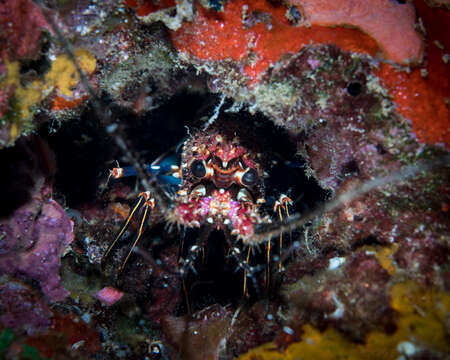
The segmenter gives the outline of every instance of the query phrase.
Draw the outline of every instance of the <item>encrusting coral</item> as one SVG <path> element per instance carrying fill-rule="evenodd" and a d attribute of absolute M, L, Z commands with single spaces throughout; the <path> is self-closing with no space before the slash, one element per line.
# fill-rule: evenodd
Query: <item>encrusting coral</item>
<path fill-rule="evenodd" d="M 8 103 L 14 102 L 14 106 L 6 113 L 2 117 L 3 122 L 9 129 L 9 138 L 3 139 L 4 144 L 12 144 L 19 135 L 28 134 L 36 127 L 32 120 L 33 112 L 37 105 L 51 94 L 54 96 L 52 108 L 55 110 L 66 109 L 77 105 L 87 99 L 87 95 L 81 93 L 74 94 L 73 90 L 79 82 L 79 76 L 75 69 L 74 64 L 70 61 L 66 55 L 59 55 L 51 64 L 49 71 L 44 75 L 43 79 L 37 79 L 23 86 L 20 71 L 20 64 L 18 61 L 12 62 L 6 61 L 6 69 L 4 78 L 0 82 L 0 88 L 13 89 L 9 95 Z M 96 60 L 89 52 L 83 49 L 76 49 L 75 55 L 82 69 L 88 74 L 92 73 L 96 68 Z"/>
<path fill-rule="evenodd" d="M 242 360 L 292 359 L 305 358 L 336 359 L 344 358 L 349 359 L 397 359 L 401 356 L 416 358 L 440 357 L 450 352 L 450 348 L 446 336 L 446 320 L 450 311 L 450 294 L 434 286 L 427 286 L 416 281 L 408 280 L 393 281 L 389 287 L 390 306 L 395 312 L 393 316 L 395 324 L 394 331 L 376 330 L 368 331 L 362 343 L 352 342 L 344 333 L 337 330 L 334 325 L 329 325 L 325 330 L 306 324 L 296 329 L 298 342 L 294 336 L 285 348 L 280 348 L 280 342 L 268 343 L 252 350 L 238 358 Z M 393 249 L 381 249 L 372 251 L 388 270 L 395 269 L 395 263 L 386 256 L 388 252 L 392 258 Z M 357 294 L 351 293 L 354 300 L 346 307 L 341 304 L 342 308 L 340 316 L 354 307 L 354 303 L 360 301 Z M 317 294 L 319 302 L 326 301 L 322 294 Z M 367 291 L 376 284 L 367 283 Z M 375 306 L 374 312 L 379 311 Z M 337 314 L 335 310 L 332 314 Z"/>
<path fill-rule="evenodd" d="M 19 205 L 8 217 L 0 219 L 0 250 L 2 255 L 0 259 L 0 271 L 4 274 L 21 277 L 38 282 L 42 291 L 49 301 L 61 301 L 69 294 L 62 286 L 60 281 L 59 270 L 61 263 L 61 256 L 74 239 L 73 230 L 73 224 L 62 207 L 52 197 L 52 188 L 48 180 L 54 170 L 52 155 L 43 143 L 35 139 L 26 142 L 22 141 L 20 145 L 24 153 L 19 155 L 10 154 L 11 158 L 7 161 L 15 161 L 16 172 L 11 174 L 18 176 L 19 180 L 6 185 L 4 191 L 14 190 L 16 194 L 25 199 L 24 203 Z M 6 200 L 14 196 L 4 196 L 4 204 L 10 206 Z"/>

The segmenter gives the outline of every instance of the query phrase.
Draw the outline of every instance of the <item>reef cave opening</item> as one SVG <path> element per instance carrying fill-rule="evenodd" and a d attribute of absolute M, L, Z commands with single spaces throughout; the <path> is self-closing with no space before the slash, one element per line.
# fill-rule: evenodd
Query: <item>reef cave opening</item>
<path fill-rule="evenodd" d="M 49 124 L 39 131 L 56 155 L 55 197 L 66 206 L 76 213 L 82 209 L 99 206 L 105 208 L 110 204 L 110 200 L 100 196 L 100 189 L 105 184 L 109 170 L 114 167 L 131 165 L 123 161 L 122 153 L 106 130 L 107 125 L 96 117 L 94 109 L 91 105 L 76 119 L 62 123 L 57 133 L 49 131 Z M 217 95 L 185 92 L 175 95 L 164 105 L 154 110 L 138 115 L 112 104 L 108 108 L 124 126 L 124 133 L 131 152 L 139 154 L 140 159 L 148 164 L 160 156 L 175 151 L 196 127 L 212 116 L 220 99 Z M 243 109 L 236 113 L 227 115 L 254 128 L 254 138 L 248 141 L 263 141 L 272 158 L 271 164 L 265 184 L 266 202 L 262 207 L 264 212 L 277 219 L 279 215 L 272 210 L 280 194 L 287 194 L 294 202 L 289 211 L 293 213 L 305 212 L 329 197 L 329 193 L 320 187 L 314 178 L 305 176 L 306 161 L 296 154 L 295 143 L 288 133 L 260 114 L 253 115 Z M 235 260 L 229 261 L 222 231 L 211 231 L 203 258 L 196 261 L 196 275 L 192 271 L 185 279 L 193 311 L 217 303 L 223 305 L 242 301 L 243 274 Z M 138 246 L 152 249 L 151 253 L 157 260 L 162 249 L 173 246 L 178 247 L 179 233 L 174 230 L 167 236 L 167 226 L 163 223 L 144 234 Z M 252 250 L 251 264 L 259 269 L 254 279 L 248 278 L 248 284 L 250 299 L 255 299 L 267 292 L 263 281 L 266 256 L 265 245 Z M 116 185 L 125 186 L 131 193 L 121 202 L 131 205 L 140 190 L 136 177 L 111 181 L 108 188 L 113 190 Z M 187 229 L 185 239 L 185 248 L 195 243 L 202 229 Z M 299 232 L 285 236 L 284 249 L 289 248 Z M 279 251 L 278 241 L 274 241 L 272 256 L 277 260 Z M 178 315 L 186 312 L 186 304 L 179 304 Z M 119 243 L 122 248 L 128 248 L 129 239 Z M 136 261 L 141 256 L 132 254 L 129 263 Z M 230 102 L 225 102 L 225 111 L 231 107 Z"/>

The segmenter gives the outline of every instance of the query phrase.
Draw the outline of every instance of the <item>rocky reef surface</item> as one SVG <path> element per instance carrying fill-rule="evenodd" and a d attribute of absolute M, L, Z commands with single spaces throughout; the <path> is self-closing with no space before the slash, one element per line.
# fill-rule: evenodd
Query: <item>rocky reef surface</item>
<path fill-rule="evenodd" d="M 304 0 L 202 0 L 46 1 L 12 0 L 0 3 L 0 153 L 2 206 L 0 212 L 0 358 L 15 359 L 310 359 L 446 359 L 450 353 L 450 243 L 449 202 L 450 91 L 449 48 L 450 9 L 448 1 L 342 0 L 336 2 Z M 118 271 L 127 253 L 129 238 L 139 227 L 134 223 L 106 262 L 101 260 L 145 183 L 145 179 L 128 178 L 107 183 L 108 171 L 114 167 L 148 163 L 174 152 L 191 132 L 227 115 L 254 130 L 255 142 L 262 139 L 273 162 L 266 181 L 267 203 L 272 205 L 280 193 L 287 193 L 294 203 L 272 218 L 297 219 L 340 196 L 353 195 L 281 235 L 272 238 L 271 268 L 265 268 L 267 238 L 253 256 L 255 267 L 261 269 L 248 279 L 248 294 L 242 295 L 243 275 L 222 250 L 223 236 L 215 232 L 203 254 L 187 277 L 180 276 L 179 255 L 184 244 L 202 235 L 163 222 L 168 205 L 158 204 L 150 216 L 149 225 L 122 273 Z M 168 181 L 160 176 L 155 187 L 163 197 Z M 382 179 L 371 191 L 364 190 L 377 179 Z"/>

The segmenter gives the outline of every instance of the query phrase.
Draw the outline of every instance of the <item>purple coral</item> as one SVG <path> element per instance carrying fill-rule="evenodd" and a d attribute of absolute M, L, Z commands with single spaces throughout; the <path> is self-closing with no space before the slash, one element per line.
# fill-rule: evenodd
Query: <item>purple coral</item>
<path fill-rule="evenodd" d="M 0 272 L 13 275 L 23 274 L 31 279 L 39 281 L 42 291 L 53 301 L 63 300 L 69 293 L 61 286 L 59 274 L 60 258 L 65 249 L 73 240 L 73 225 L 61 206 L 55 200 L 42 198 L 38 196 L 34 196 L 32 201 L 16 210 L 9 219 L 0 221 L 0 252 L 2 256 L 0 260 Z"/>
<path fill-rule="evenodd" d="M 2 310 L 2 314 L 0 320 L 3 326 L 10 328 L 17 332 L 25 331 L 29 335 L 34 335 L 38 333 L 45 332 L 49 329 L 52 324 L 52 320 L 53 314 L 44 302 L 40 299 L 38 294 L 28 286 L 19 281 L 10 281 L 0 285 L 0 306 Z"/>

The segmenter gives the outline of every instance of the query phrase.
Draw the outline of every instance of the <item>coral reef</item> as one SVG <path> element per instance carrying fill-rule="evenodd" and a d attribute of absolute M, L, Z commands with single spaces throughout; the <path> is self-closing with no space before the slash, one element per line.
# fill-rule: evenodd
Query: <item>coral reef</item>
<path fill-rule="evenodd" d="M 40 297 L 38 293 L 22 282 L 4 276 L 2 278 L 0 307 L 2 308 L 2 315 L 0 319 L 3 326 L 12 329 L 16 332 L 21 333 L 25 333 L 28 335 L 34 335 L 42 332 L 46 332 L 51 328 L 53 314 L 45 303 Z"/>
<path fill-rule="evenodd" d="M 403 356 L 410 358 L 441 358 L 450 351 L 445 335 L 445 318 L 449 310 L 449 295 L 434 288 L 426 288 L 414 282 L 404 282 L 391 286 L 391 305 L 398 313 L 397 327 L 393 333 L 387 333 L 380 331 L 369 332 L 363 344 L 356 344 L 351 342 L 340 333 L 331 327 L 321 331 L 309 325 L 304 325 L 300 330 L 301 341 L 292 343 L 285 351 L 279 351 L 279 347 L 275 344 L 266 344 L 243 355 L 238 359 L 295 359 L 299 357 L 329 359 L 334 359 L 343 357 L 351 359 L 396 359 Z"/>
<path fill-rule="evenodd" d="M 5 2 L 0 10 L 0 154 L 2 205 L 0 212 L 0 358 L 110 359 L 285 359 L 307 358 L 330 359 L 446 359 L 450 353 L 448 343 L 450 304 L 450 251 L 448 147 L 450 143 L 448 1 L 343 0 L 334 2 L 305 0 L 209 1 L 138 0 L 87 2 L 13 0 Z M 265 201 L 258 204 L 258 211 L 272 221 L 255 226 L 253 235 L 263 244 L 249 248 L 232 237 L 230 253 L 226 251 L 227 234 L 205 222 L 199 229 L 164 223 L 173 200 L 180 197 L 177 177 L 183 179 L 180 146 L 200 128 L 197 147 L 208 143 L 208 129 L 236 135 L 233 126 L 251 129 L 244 139 L 249 145 L 265 144 L 253 155 L 268 162 L 260 173 Z M 149 186 L 157 202 L 144 233 L 122 268 L 139 224 L 126 220 L 136 198 Z M 312 218 L 306 224 L 266 242 L 278 219 L 301 218 L 319 205 L 354 191 L 358 196 Z M 133 166 L 139 177 L 108 178 L 108 169 Z M 206 244 L 182 275 L 180 268 L 190 247 Z M 128 225 L 109 256 L 101 260 L 124 222 Z M 293 205 L 276 206 L 281 193 L 291 197 Z M 381 186 L 366 193 L 364 187 L 378 179 Z M 423 169 L 413 176 L 405 170 L 413 166 Z M 191 209 L 196 201 L 186 197 L 185 209 Z M 142 177 L 136 164 L 148 170 L 148 178 Z M 232 257 L 241 250 L 247 250 L 239 262 Z M 77 63 L 87 77 L 81 80 Z M 222 193 L 233 194 L 232 184 Z"/>
<path fill-rule="evenodd" d="M 41 46 L 42 34 L 43 30 L 48 27 L 47 23 L 40 9 L 36 4 L 29 0 L 13 0 L 4 3 L 0 12 L 0 117 L 1 121 L 0 138 L 2 147 L 5 143 L 13 143 L 14 139 L 20 134 L 19 125 L 14 121 L 7 121 L 18 112 L 22 112 L 19 99 L 14 95 L 18 85 L 19 60 L 26 62 L 38 58 Z M 23 107 L 23 111 L 28 112 L 28 106 L 34 104 L 36 96 L 34 92 L 30 92 L 28 97 L 32 99 Z M 23 127 L 22 116 L 19 115 L 20 121 L 20 126 Z"/>
<path fill-rule="evenodd" d="M 2 246 L 3 255 L 0 267 L 3 273 L 13 274 L 20 272 L 32 279 L 39 281 L 42 291 L 53 301 L 61 300 L 69 294 L 61 286 L 58 272 L 60 264 L 60 257 L 68 245 L 73 241 L 72 224 L 63 210 L 58 203 L 51 199 L 45 200 L 38 198 L 37 200 L 15 211 L 8 223 L 2 222 L 0 226 L 4 239 Z"/>
<path fill-rule="evenodd" d="M 194 17 L 193 6 L 192 2 L 183 0 L 184 1 L 165 0 L 157 2 L 149 1 L 144 0 L 140 2 L 135 0 L 128 0 L 124 2 L 130 7 L 136 10 L 136 15 L 142 22 L 150 24 L 159 21 L 165 24 L 169 29 L 176 30 L 180 28 L 183 24 L 183 21 L 192 21 Z"/>
<path fill-rule="evenodd" d="M 197 5 L 197 15 L 193 21 L 184 25 L 171 36 L 175 45 L 183 53 L 206 61 L 231 59 L 243 64 L 245 73 L 251 78 L 255 79 L 271 65 L 276 63 L 282 55 L 296 52 L 309 43 L 334 43 L 346 50 L 375 53 L 379 45 L 387 58 L 395 62 L 404 63 L 420 60 L 423 46 L 420 36 L 414 29 L 415 14 L 412 4 L 398 4 L 394 2 L 382 0 L 370 5 L 363 2 L 345 1 L 333 4 L 323 1 L 292 1 L 286 6 L 265 1 L 253 1 L 250 5 L 243 1 L 232 1 L 225 4 L 223 12 L 216 12 Z M 286 16 L 286 12 L 296 6 L 301 18 L 294 26 Z M 341 24 L 358 28 L 373 38 L 376 42 L 357 30 L 338 28 Z M 370 6 L 370 17 L 367 10 L 365 6 Z"/>
<path fill-rule="evenodd" d="M 162 325 L 168 339 L 178 350 L 183 359 L 218 358 L 224 341 L 226 341 L 228 329 L 230 325 L 232 315 L 228 309 L 217 306 L 214 306 L 198 312 L 194 318 L 186 317 L 179 318 L 169 317 L 164 318 Z M 185 339 L 188 333 L 189 338 Z"/>
<path fill-rule="evenodd" d="M 37 104 L 45 99 L 52 93 L 53 101 L 52 110 L 70 109 L 79 105 L 82 101 L 87 99 L 85 92 L 74 87 L 79 83 L 79 75 L 75 70 L 75 66 L 66 55 L 59 55 L 52 63 L 49 70 L 45 74 L 42 79 L 29 80 L 24 86 L 24 75 L 22 74 L 21 65 L 18 61 L 12 62 L 6 61 L 6 70 L 3 78 L 0 82 L 0 87 L 6 89 L 7 93 L 3 102 L 7 102 L 11 107 L 8 111 L 1 113 L 4 126 L 2 130 L 4 136 L 1 140 L 1 145 L 12 145 L 18 136 L 30 134 L 36 125 L 32 121 L 33 109 Z M 83 70 L 90 74 L 96 69 L 96 62 L 92 55 L 83 49 L 76 49 L 75 54 L 76 58 Z"/>
<path fill-rule="evenodd" d="M 448 64 L 448 51 L 450 44 L 448 37 L 442 35 L 447 29 L 446 25 L 450 20 L 449 11 L 443 8 L 432 8 L 422 1 L 416 1 L 417 11 L 427 39 L 426 56 L 425 60 L 420 67 L 414 69 L 410 72 L 401 72 L 386 63 L 381 66 L 377 73 L 386 85 L 397 107 L 397 111 L 412 122 L 412 126 L 420 141 L 427 143 L 442 143 L 449 147 L 450 141 L 450 112 L 448 102 L 448 95 L 450 91 L 450 82 L 447 80 L 450 72 Z"/>
<path fill-rule="evenodd" d="M 39 7 L 32 0 L 11 0 L 3 3 L 0 13 L 0 42 L 2 43 L 1 54 L 2 59 L 7 58 L 11 61 L 22 58 L 33 58 L 37 56 L 40 49 L 40 41 L 43 29 L 48 29 L 48 25 Z"/>
<path fill-rule="evenodd" d="M 73 225 L 63 209 L 56 201 L 51 198 L 51 186 L 46 182 L 44 174 L 49 175 L 41 164 L 52 155 L 37 141 L 23 145 L 27 158 L 23 159 L 24 163 L 16 162 L 14 166 L 23 167 L 20 177 L 29 177 L 27 184 L 31 189 L 28 201 L 13 211 L 9 217 L 0 221 L 0 228 L 1 234 L 0 247 L 1 251 L 0 268 L 3 274 L 22 275 L 29 279 L 38 281 L 43 292 L 51 301 L 63 300 L 69 293 L 61 286 L 59 274 L 60 258 L 73 239 Z M 3 191 L 9 191 L 5 187 Z"/>
<path fill-rule="evenodd" d="M 312 25 L 331 26 L 340 26 L 345 25 L 357 28 L 374 38 L 382 49 L 385 57 L 397 63 L 420 62 L 422 55 L 423 46 L 421 36 L 414 30 L 415 16 L 414 6 L 410 3 L 406 2 L 396 2 L 381 0 L 370 3 L 370 12 L 368 12 L 368 4 L 364 2 L 352 1 L 344 1 L 332 3 L 324 1 L 298 0 L 300 1 L 291 1 L 289 5 L 298 7 L 303 17 L 302 21 Z"/>

